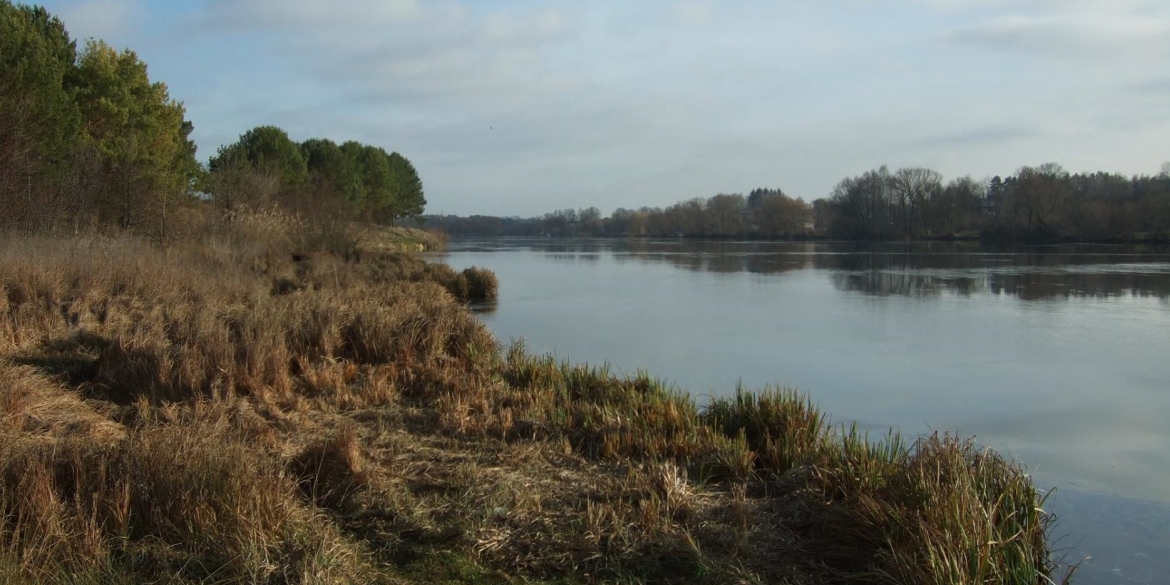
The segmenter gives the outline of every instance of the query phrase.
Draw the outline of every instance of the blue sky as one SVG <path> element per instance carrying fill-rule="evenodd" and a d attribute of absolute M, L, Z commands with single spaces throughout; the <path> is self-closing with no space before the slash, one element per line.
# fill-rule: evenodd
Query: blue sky
<path fill-rule="evenodd" d="M 1070 170 L 1154 174 L 1170 156 L 1170 7 L 1164 0 L 1023 0 L 624 1 L 224 0 L 173 2 L 134 0 L 57 0 L 43 3 L 79 38 L 95 37 L 135 50 L 187 109 L 203 159 L 257 124 L 281 125 L 296 141 L 316 137 L 367 142 L 400 152 L 413 161 L 424 181 L 430 212 L 529 216 L 564 207 L 660 206 L 691 198 L 770 186 L 809 200 L 825 196 L 840 179 L 881 165 L 934 167 L 948 177 L 1006 175 L 1023 165 L 1057 161 Z"/>

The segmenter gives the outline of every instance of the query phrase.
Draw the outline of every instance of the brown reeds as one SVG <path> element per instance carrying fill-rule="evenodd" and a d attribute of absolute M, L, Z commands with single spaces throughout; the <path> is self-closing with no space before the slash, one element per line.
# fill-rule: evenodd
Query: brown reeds
<path fill-rule="evenodd" d="M 133 239 L 5 239 L 0 258 L 0 582 L 214 582 L 218 583 L 473 582 L 544 579 L 561 582 L 764 583 L 1044 583 L 1062 576 L 1047 554 L 1048 517 L 1029 478 L 1018 465 L 960 439 L 935 435 L 907 443 L 894 435 L 877 441 L 833 423 L 801 395 L 781 390 L 739 394 L 703 407 L 645 374 L 630 376 L 530 355 L 519 345 L 503 350 L 460 302 L 495 295 L 495 275 L 475 268 L 463 272 L 390 253 L 320 254 L 294 256 L 296 221 L 276 214 L 242 214 L 213 237 L 163 250 Z"/>

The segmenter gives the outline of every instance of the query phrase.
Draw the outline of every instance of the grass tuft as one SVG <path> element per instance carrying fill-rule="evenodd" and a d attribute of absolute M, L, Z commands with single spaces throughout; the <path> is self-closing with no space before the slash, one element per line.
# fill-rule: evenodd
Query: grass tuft
<path fill-rule="evenodd" d="M 241 213 L 200 240 L 163 249 L 129 238 L 53 239 L 5 236 L 0 249 L 0 583 L 286 583 L 416 582 L 695 583 L 1059 583 L 1069 572 L 1052 561 L 1046 539 L 1051 519 L 1023 467 L 959 438 L 936 434 L 909 442 L 894 434 L 875 440 L 854 428 L 834 424 L 802 394 L 782 389 L 738 393 L 705 405 L 643 373 L 621 377 L 607 369 L 530 355 L 520 343 L 502 349 L 462 303 L 497 296 L 496 276 L 477 268 L 461 272 L 392 252 L 404 242 L 340 226 L 299 234 L 300 220 L 271 212 Z"/>

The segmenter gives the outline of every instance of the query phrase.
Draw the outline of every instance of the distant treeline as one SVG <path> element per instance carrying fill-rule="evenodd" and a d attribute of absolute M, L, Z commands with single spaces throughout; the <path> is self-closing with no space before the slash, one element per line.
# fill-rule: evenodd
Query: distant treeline
<path fill-rule="evenodd" d="M 904 168 L 891 172 L 886 166 L 840 182 L 828 197 L 809 202 L 788 196 L 778 189 L 755 189 L 747 195 L 722 194 L 706 199 L 696 198 L 664 208 L 617 209 L 610 217 L 603 217 L 597 208 L 567 209 L 532 218 L 423 216 L 425 224 L 454 236 L 592 236 L 765 238 L 769 239 L 823 237 L 872 240 L 973 237 L 1024 240 L 1170 240 L 1170 163 L 1158 175 L 1129 177 L 1104 172 L 1071 175 L 1059 166 L 1052 164 L 1022 168 L 1012 175 L 981 181 L 966 176 L 946 182 L 938 172 L 922 168 Z"/>
<path fill-rule="evenodd" d="M 892 173 L 885 167 L 839 182 L 828 199 L 816 202 L 816 224 L 830 236 L 869 239 L 903 239 L 974 235 L 998 239 L 1055 239 L 1104 240 L 1166 239 L 1170 234 L 1170 164 L 1164 165 L 1159 175 L 1130 177 L 1104 172 L 1071 175 L 1059 165 L 1050 163 L 1034 167 L 1024 166 L 1013 175 L 978 181 L 966 176 L 944 184 L 941 174 L 925 168 L 904 168 Z"/>
<path fill-rule="evenodd" d="M 132 50 L 119 51 L 100 40 L 89 40 L 80 52 L 61 21 L 43 8 L 0 0 L 0 228 L 39 231 L 115 228 L 142 233 L 164 242 L 187 211 L 215 204 L 229 212 L 241 204 L 286 206 L 308 215 L 346 216 L 386 222 L 423 213 L 425 202 L 421 181 L 407 158 L 373 146 L 316 139 L 297 144 L 280 128 L 265 125 L 244 133 L 236 143 L 222 148 L 206 168 L 196 160 L 196 146 L 189 138 L 194 128 L 181 102 L 171 99 L 166 84 L 150 80 L 146 66 Z"/>
<path fill-rule="evenodd" d="M 664 208 L 617 209 L 608 217 L 603 217 L 596 207 L 581 209 L 564 209 L 533 218 L 478 216 L 423 216 L 417 219 L 429 228 L 441 230 L 452 236 L 605 236 L 662 237 L 684 236 L 701 237 L 732 237 L 749 236 L 779 238 L 804 236 L 813 232 L 813 207 L 801 199 L 790 198 L 778 189 L 756 189 L 746 197 L 741 194 L 720 194 L 706 199 L 696 198 Z"/>

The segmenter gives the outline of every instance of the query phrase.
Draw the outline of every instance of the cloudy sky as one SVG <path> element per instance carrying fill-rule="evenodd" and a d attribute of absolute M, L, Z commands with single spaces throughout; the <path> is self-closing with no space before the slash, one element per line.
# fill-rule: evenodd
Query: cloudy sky
<path fill-rule="evenodd" d="M 773 186 L 809 200 L 825 196 L 840 179 L 879 166 L 929 166 L 949 176 L 1008 174 L 1023 165 L 1057 161 L 1072 171 L 1107 170 L 1129 174 L 1155 173 L 1170 156 L 1170 3 L 1163 0 L 763 0 L 711 1 L 403 0 L 45 0 L 77 38 L 95 37 L 136 50 L 175 98 L 185 103 L 203 159 L 256 124 L 278 124 L 298 140 L 314 137 L 363 141 L 401 152 L 414 162 L 424 181 L 430 212 L 527 216 L 565 207 L 660 206 L 695 197 Z"/>

